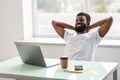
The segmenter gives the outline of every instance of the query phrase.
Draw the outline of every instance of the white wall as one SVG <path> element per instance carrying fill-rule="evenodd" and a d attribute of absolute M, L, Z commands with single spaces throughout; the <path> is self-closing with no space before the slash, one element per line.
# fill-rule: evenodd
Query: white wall
<path fill-rule="evenodd" d="M 20 39 L 23 39 L 25 35 L 24 34 L 24 30 L 23 25 L 24 27 L 23 21 L 24 23 L 23 18 L 22 3 L 23 3 L 22 0 L 0 0 L 0 60 L 4 60 L 15 56 L 19 56 L 18 55 L 17 51 L 13 43 L 13 41 Z M 120 48 L 108 48 L 100 47 L 97 49 L 96 56 L 96 60 L 99 61 L 112 61 L 119 62 L 120 64 L 120 57 L 119 52 L 120 54 Z M 57 58 L 63 54 L 64 45 L 42 45 L 43 49 L 47 47 L 49 49 L 50 53 L 51 54 L 47 54 L 48 57 L 52 57 Z M 0 78 L 0 80 L 4 80 L 2 79 Z M 26 35 L 28 34 L 26 33 L 25 33 Z M 120 75 L 120 74 L 118 75 L 119 77 Z M 53 54 L 55 55 L 50 55 Z"/>
<path fill-rule="evenodd" d="M 17 40 L 18 39 L 23 39 L 23 29 L 22 14 L 22 0 L 0 0 L 0 60 L 1 60 L 12 57 L 18 55 L 16 54 L 15 45 L 14 47 L 13 41 Z"/>
<path fill-rule="evenodd" d="M 0 60 L 2 60 L 12 57 L 19 55 L 15 53 L 17 52 L 15 45 L 14 46 L 13 42 L 20 39 L 28 39 L 32 37 L 32 11 L 31 4 L 32 6 L 31 2 L 33 1 L 29 0 L 0 0 L 0 34 L 1 32 L 0 37 L 0 45 L 1 43 L 0 50 Z"/>

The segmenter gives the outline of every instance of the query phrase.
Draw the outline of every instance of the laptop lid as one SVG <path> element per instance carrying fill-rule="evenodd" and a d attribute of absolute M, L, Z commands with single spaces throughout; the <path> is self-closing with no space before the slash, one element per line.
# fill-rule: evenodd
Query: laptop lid
<path fill-rule="evenodd" d="M 35 65 L 43 67 L 48 67 L 56 65 L 57 65 L 61 62 L 57 59 L 45 58 L 44 57 L 41 50 L 40 46 L 32 44 L 30 44 L 23 42 L 14 42 L 17 48 L 19 54 L 23 62 L 29 64 Z"/>

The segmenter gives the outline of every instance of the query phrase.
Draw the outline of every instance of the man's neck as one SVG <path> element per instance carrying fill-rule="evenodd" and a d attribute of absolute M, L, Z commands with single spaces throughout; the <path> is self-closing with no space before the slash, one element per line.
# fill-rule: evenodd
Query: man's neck
<path fill-rule="evenodd" d="M 86 29 L 84 32 L 75 32 L 78 34 L 83 34 L 87 33 Z"/>

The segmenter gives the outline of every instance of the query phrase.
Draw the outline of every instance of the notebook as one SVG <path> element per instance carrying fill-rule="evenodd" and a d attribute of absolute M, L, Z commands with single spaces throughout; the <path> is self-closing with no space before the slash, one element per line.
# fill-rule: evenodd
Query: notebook
<path fill-rule="evenodd" d="M 43 67 L 49 67 L 54 66 L 60 64 L 60 61 L 58 59 L 44 58 L 43 54 L 39 45 L 29 44 L 27 42 L 17 41 L 19 42 L 14 42 L 18 51 L 19 54 L 23 62 L 29 64 L 35 65 Z"/>

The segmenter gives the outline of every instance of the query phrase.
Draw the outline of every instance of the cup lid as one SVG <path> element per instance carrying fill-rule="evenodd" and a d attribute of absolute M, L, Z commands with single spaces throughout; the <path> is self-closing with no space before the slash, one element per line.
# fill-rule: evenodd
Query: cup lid
<path fill-rule="evenodd" d="M 60 59 L 68 59 L 68 56 L 61 56 Z"/>

